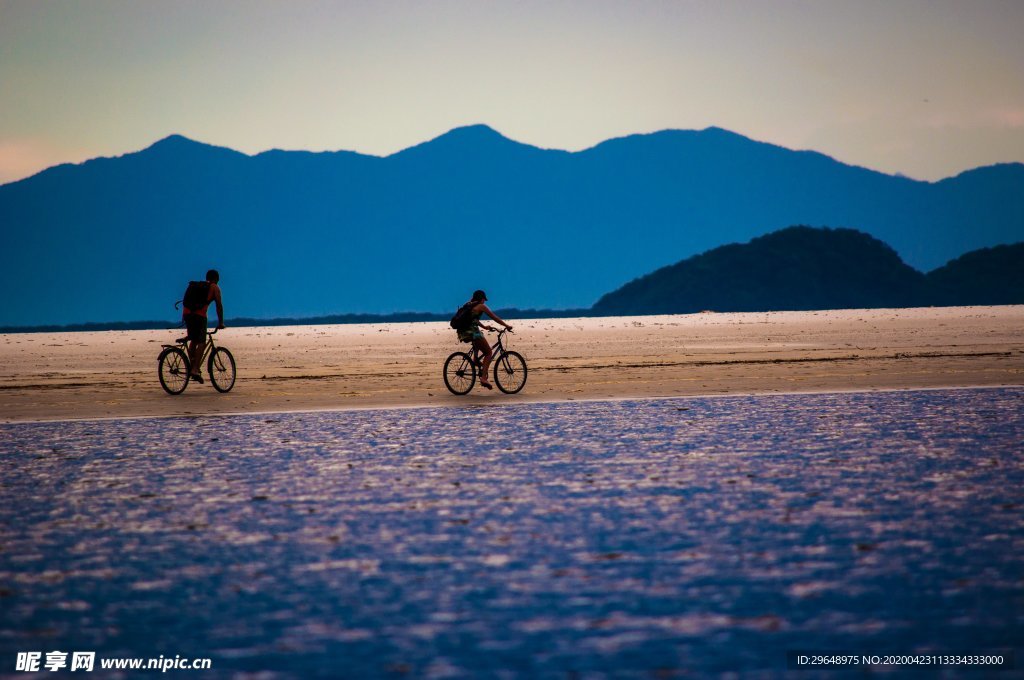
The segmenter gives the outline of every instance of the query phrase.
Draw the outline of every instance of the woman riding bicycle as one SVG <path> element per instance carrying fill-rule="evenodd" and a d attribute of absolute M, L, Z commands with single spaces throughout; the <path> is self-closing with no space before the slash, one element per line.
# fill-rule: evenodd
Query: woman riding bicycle
<path fill-rule="evenodd" d="M 487 380 L 487 371 L 492 359 L 492 351 L 490 345 L 481 330 L 497 331 L 498 329 L 481 323 L 480 318 L 484 314 L 511 331 L 512 327 L 492 312 L 486 304 L 487 296 L 483 290 L 476 290 L 470 301 L 466 303 L 468 318 L 468 324 L 463 328 L 458 330 L 458 337 L 461 342 L 470 342 L 483 356 L 481 365 L 480 380 L 481 385 L 488 389 L 492 389 L 492 385 Z"/>

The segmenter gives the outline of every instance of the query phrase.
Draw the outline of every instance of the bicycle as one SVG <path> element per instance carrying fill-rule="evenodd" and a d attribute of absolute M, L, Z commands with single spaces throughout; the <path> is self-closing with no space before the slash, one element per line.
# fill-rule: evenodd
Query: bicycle
<path fill-rule="evenodd" d="M 506 350 L 503 344 L 503 337 L 508 330 L 504 329 L 498 332 L 497 340 L 491 348 L 493 353 L 494 379 L 499 389 L 506 394 L 516 394 L 525 387 L 527 376 L 527 367 L 525 359 L 518 352 Z M 464 395 L 470 392 L 476 381 L 482 358 L 480 351 L 474 347 L 471 355 L 464 352 L 454 352 L 445 360 L 443 372 L 444 382 L 449 391 L 456 395 Z"/>
<path fill-rule="evenodd" d="M 164 344 L 158 359 L 158 375 L 162 388 L 172 395 L 181 394 L 187 387 L 191 379 L 190 363 L 187 349 L 188 337 L 176 339 L 176 345 Z M 236 365 L 233 356 L 229 350 L 223 347 L 216 347 L 213 338 L 217 330 L 208 333 L 200 364 L 206 359 L 208 373 L 211 383 L 218 392 L 225 393 L 233 388 L 236 376 Z"/>

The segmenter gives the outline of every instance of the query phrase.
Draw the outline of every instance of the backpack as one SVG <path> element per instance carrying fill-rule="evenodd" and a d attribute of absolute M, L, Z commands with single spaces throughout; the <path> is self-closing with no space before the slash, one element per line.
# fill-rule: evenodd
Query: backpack
<path fill-rule="evenodd" d="M 210 282 L 206 281 L 190 281 L 183 296 L 182 303 L 184 308 L 190 312 L 194 312 L 207 306 L 209 300 Z"/>
<path fill-rule="evenodd" d="M 473 320 L 471 311 L 480 301 L 470 301 L 461 306 L 452 317 L 450 321 L 450 326 L 457 331 L 461 331 L 468 330 Z"/>

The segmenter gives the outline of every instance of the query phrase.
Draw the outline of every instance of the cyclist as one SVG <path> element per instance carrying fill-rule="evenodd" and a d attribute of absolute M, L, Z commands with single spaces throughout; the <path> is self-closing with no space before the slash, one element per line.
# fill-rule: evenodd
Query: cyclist
<path fill-rule="evenodd" d="M 511 331 L 512 327 L 499 317 L 486 305 L 487 297 L 483 290 L 476 290 L 467 305 L 468 321 L 467 325 L 458 330 L 458 337 L 461 342 L 471 342 L 475 348 L 479 350 L 483 356 L 480 374 L 480 383 L 487 389 L 492 389 L 492 385 L 487 381 L 487 373 L 492 357 L 492 351 L 490 345 L 480 330 L 498 331 L 498 329 L 481 323 L 480 318 L 484 314 Z"/>
<path fill-rule="evenodd" d="M 215 302 L 218 319 L 217 330 L 225 328 L 223 321 L 224 318 L 218 270 L 211 269 L 206 273 L 205 282 L 191 282 L 186 292 L 183 304 L 183 320 L 187 329 L 187 335 L 189 342 L 189 357 L 191 365 L 191 379 L 202 385 L 201 363 L 207 339 L 207 310 L 211 302 Z"/>

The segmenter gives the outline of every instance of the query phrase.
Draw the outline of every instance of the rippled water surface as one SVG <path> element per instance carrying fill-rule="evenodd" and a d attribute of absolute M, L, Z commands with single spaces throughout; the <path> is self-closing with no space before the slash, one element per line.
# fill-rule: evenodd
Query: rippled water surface
<path fill-rule="evenodd" d="M 742 670 L 784 672 L 787 649 L 912 650 L 1019 649 L 1024 641 L 1024 389 L 988 389 L 519 405 L 505 407 L 398 410 L 0 425 L 0 674 L 12 671 L 15 651 L 96 650 L 103 655 L 211 657 L 215 675 L 262 671 L 284 676 L 402 677 L 667 675 Z"/>

